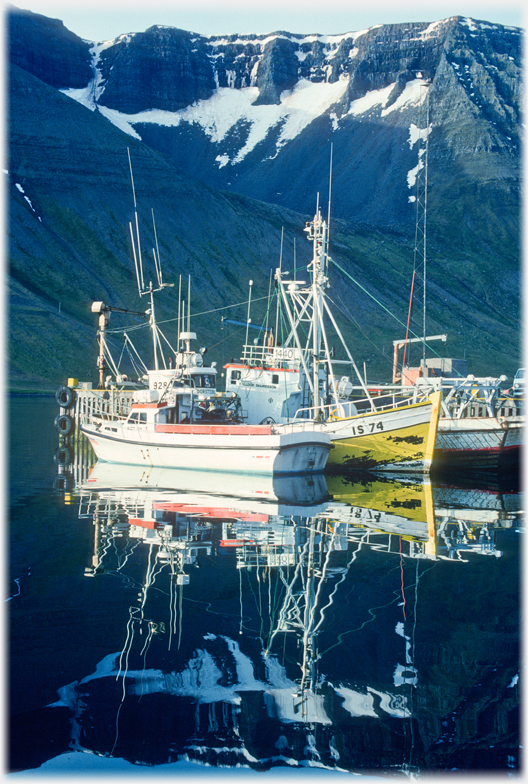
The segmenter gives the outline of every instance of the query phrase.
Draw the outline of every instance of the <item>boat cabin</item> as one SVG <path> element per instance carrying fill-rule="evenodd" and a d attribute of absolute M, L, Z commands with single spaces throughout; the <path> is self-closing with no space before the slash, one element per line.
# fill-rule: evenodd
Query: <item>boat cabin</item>
<path fill-rule="evenodd" d="M 240 421 L 239 400 L 236 395 L 226 396 L 212 390 L 212 394 L 197 392 L 196 388 L 183 386 L 172 390 L 170 400 L 143 402 L 136 402 L 132 404 L 131 409 L 126 421 L 126 425 L 152 427 L 157 425 L 226 422 L 234 423 Z"/>

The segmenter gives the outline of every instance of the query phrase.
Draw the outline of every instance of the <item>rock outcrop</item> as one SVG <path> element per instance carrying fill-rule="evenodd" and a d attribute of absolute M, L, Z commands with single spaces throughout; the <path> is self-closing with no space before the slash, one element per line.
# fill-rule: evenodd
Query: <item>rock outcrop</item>
<path fill-rule="evenodd" d="M 13 9 L 8 15 L 8 44 L 9 62 L 18 66 L 55 88 L 83 88 L 92 77 L 92 59 L 90 53 L 90 44 L 68 30 L 60 20 L 48 18 L 42 15 L 23 10 Z"/>

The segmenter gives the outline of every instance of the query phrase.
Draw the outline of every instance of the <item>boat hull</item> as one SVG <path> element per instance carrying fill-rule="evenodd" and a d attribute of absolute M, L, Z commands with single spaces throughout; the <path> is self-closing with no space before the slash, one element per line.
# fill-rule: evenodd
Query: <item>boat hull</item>
<path fill-rule="evenodd" d="M 496 470 L 502 467 L 512 467 L 519 464 L 521 450 L 524 439 L 524 425 L 523 421 L 500 420 L 489 417 L 474 417 L 460 420 L 440 419 L 434 457 L 435 465 L 446 468 L 465 467 L 473 469 L 481 469 Z"/>
<path fill-rule="evenodd" d="M 89 440 L 99 460 L 118 463 L 249 474 L 293 475 L 320 472 L 324 470 L 331 444 L 328 435 L 318 431 L 289 428 L 280 433 L 271 433 L 270 428 L 194 426 L 157 427 L 155 431 L 118 425 L 111 422 L 100 426 L 84 423 L 81 428 Z"/>
<path fill-rule="evenodd" d="M 375 470 L 429 473 L 432 464 L 440 404 L 440 393 L 434 393 L 428 401 L 378 412 L 366 413 L 353 417 L 333 420 L 327 423 L 326 430 L 330 436 L 333 448 L 328 459 L 328 469 Z"/>

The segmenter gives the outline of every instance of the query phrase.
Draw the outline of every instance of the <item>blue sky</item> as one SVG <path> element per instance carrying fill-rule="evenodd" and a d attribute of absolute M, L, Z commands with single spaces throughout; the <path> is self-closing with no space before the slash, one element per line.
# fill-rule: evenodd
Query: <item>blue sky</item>
<path fill-rule="evenodd" d="M 430 22 L 456 15 L 469 16 L 477 19 L 509 25 L 524 26 L 525 18 L 522 0 L 507 0 L 503 3 L 486 0 L 431 1 L 403 0 L 399 3 L 377 0 L 358 3 L 353 0 L 249 0 L 154 0 L 150 3 L 141 0 L 93 0 L 89 3 L 64 0 L 22 0 L 11 3 L 17 7 L 62 20 L 67 28 L 83 38 L 96 41 L 108 40 L 122 33 L 142 31 L 155 24 L 164 24 L 203 34 L 250 33 L 266 33 L 282 30 L 290 32 L 330 34 L 358 31 L 376 24 L 416 21 Z"/>

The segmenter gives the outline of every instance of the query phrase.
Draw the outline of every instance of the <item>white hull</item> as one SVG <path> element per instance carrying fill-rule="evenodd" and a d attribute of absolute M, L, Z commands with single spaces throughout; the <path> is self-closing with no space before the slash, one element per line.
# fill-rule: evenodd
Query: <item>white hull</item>
<path fill-rule="evenodd" d="M 286 426 L 278 433 L 272 433 L 270 427 L 224 426 L 206 425 L 166 426 L 166 432 L 114 422 L 108 422 L 101 425 L 81 425 L 99 460 L 128 464 L 250 474 L 289 475 L 320 472 L 324 469 L 330 448 L 330 439 L 326 434 L 303 427 Z"/>

